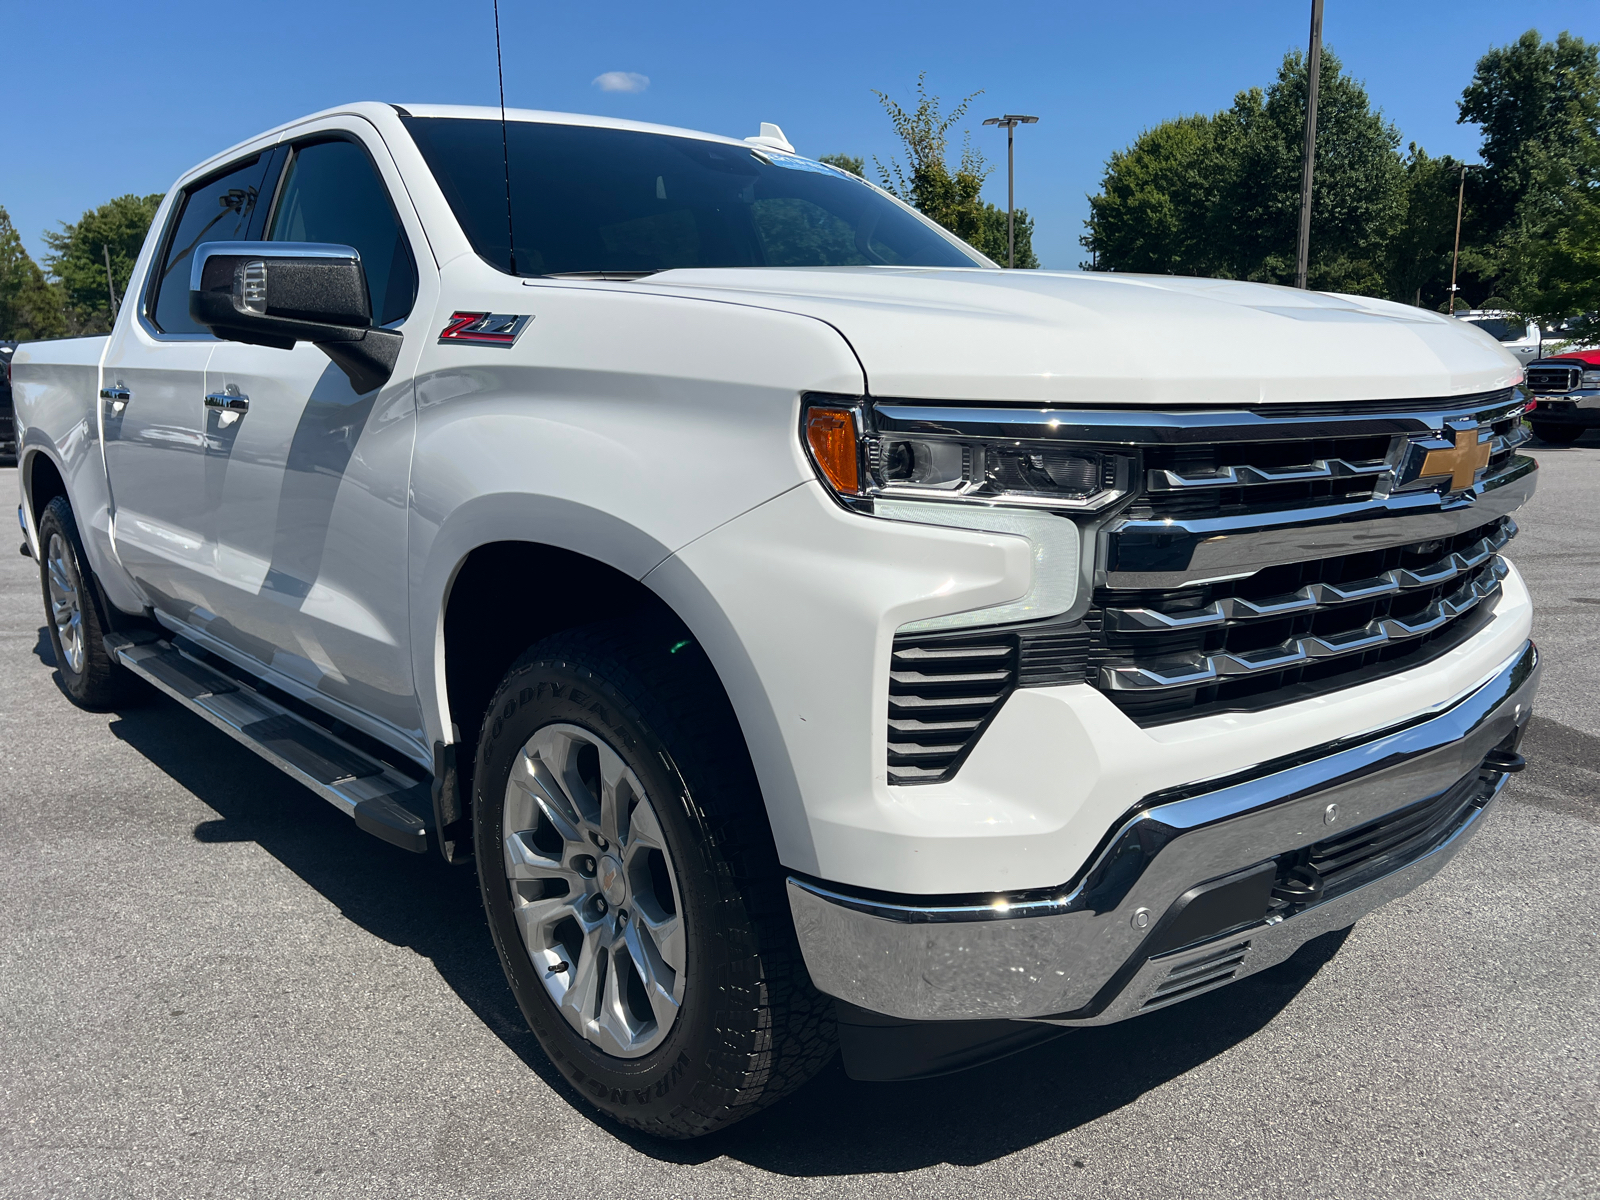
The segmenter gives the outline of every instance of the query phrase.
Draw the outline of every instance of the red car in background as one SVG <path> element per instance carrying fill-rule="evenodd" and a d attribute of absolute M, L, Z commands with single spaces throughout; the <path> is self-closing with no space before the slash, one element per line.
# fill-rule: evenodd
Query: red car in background
<path fill-rule="evenodd" d="M 1543 442 L 1560 445 L 1574 443 L 1587 428 L 1600 427 L 1600 348 L 1565 351 L 1530 363 L 1526 370 L 1526 385 L 1535 402 L 1527 415 L 1534 435 Z"/>

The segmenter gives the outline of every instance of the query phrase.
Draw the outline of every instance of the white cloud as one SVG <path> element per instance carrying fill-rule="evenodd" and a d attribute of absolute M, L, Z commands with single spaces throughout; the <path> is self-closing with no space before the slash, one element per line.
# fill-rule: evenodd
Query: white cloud
<path fill-rule="evenodd" d="M 650 82 L 647 76 L 634 72 L 608 71 L 596 77 L 591 83 L 606 92 L 639 93 L 646 90 Z"/>

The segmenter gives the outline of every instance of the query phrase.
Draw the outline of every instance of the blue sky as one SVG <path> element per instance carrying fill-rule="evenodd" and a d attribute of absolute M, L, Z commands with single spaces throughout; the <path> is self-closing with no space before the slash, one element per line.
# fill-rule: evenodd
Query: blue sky
<path fill-rule="evenodd" d="M 1040 125 L 1018 131 L 1017 202 L 1035 213 L 1037 249 L 1045 267 L 1073 268 L 1083 255 L 1076 241 L 1107 155 L 1167 116 L 1226 107 L 1237 90 L 1270 82 L 1285 51 L 1305 44 L 1310 2 L 953 3 L 814 0 L 803 5 L 640 3 L 624 0 L 592 5 L 502 0 L 507 102 L 512 105 L 613 115 L 746 136 L 763 120 L 779 123 L 802 153 L 888 156 L 895 145 L 872 88 L 906 100 L 921 70 L 947 102 L 983 88 L 972 109 L 974 137 L 996 167 L 985 195 L 1004 204 L 1004 136 L 977 124 L 982 117 L 1009 111 L 1040 115 Z M 489 104 L 496 100 L 491 9 L 488 1 L 275 0 L 268 4 L 27 4 L 14 0 L 1 9 L 0 197 L 33 254 L 43 254 L 42 232 L 119 193 L 164 191 L 184 168 L 233 142 L 305 113 L 356 99 Z M 1433 152 L 1475 157 L 1477 130 L 1455 124 L 1455 105 L 1480 53 L 1531 28 L 1600 39 L 1600 3 L 1327 1 L 1324 37 L 1403 133 Z M 610 71 L 647 77 L 643 91 L 606 91 L 592 81 Z"/>

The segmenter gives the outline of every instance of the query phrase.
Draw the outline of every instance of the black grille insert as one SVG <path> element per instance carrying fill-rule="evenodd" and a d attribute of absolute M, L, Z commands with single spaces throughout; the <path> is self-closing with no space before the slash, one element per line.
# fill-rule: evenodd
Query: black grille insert
<path fill-rule="evenodd" d="M 1017 682 L 1017 638 L 1010 633 L 904 635 L 895 639 L 889 676 L 888 777 L 893 784 L 941 782 L 951 776 Z"/>
<path fill-rule="evenodd" d="M 1271 568 L 1245 579 L 1172 591 L 1099 591 L 1095 597 L 1102 627 L 1087 658 L 1088 678 L 1137 723 L 1151 725 L 1221 710 L 1255 710 L 1346 685 L 1427 662 L 1457 644 L 1486 618 L 1505 568 L 1494 552 L 1516 531 L 1513 522 L 1497 521 L 1454 537 Z"/>
<path fill-rule="evenodd" d="M 1345 833 L 1328 838 L 1288 858 L 1314 867 L 1323 880 L 1323 899 L 1329 899 L 1372 878 L 1391 873 L 1426 852 L 1459 824 L 1464 811 L 1483 803 L 1492 792 L 1493 782 L 1476 770 L 1444 792 Z"/>

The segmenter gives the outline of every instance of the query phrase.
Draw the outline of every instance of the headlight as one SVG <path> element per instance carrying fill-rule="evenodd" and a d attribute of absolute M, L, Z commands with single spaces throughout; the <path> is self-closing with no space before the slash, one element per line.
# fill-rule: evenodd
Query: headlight
<path fill-rule="evenodd" d="M 968 436 L 957 430 L 909 433 L 872 429 L 870 415 L 857 404 L 819 399 L 806 405 L 802 432 L 813 464 L 834 493 L 844 499 L 916 499 L 1011 505 L 1090 512 L 1104 508 L 1129 492 L 1135 466 L 1132 455 L 1109 453 L 1101 448 L 1047 440 Z"/>
<path fill-rule="evenodd" d="M 1587 389 L 1600 388 L 1600 370 L 1586 370 L 1582 372 L 1580 379 L 1580 388 Z"/>

